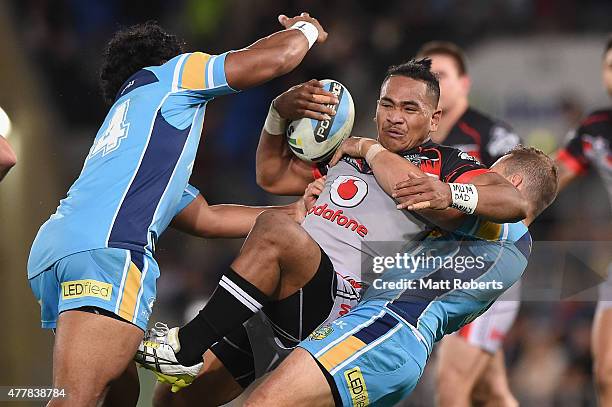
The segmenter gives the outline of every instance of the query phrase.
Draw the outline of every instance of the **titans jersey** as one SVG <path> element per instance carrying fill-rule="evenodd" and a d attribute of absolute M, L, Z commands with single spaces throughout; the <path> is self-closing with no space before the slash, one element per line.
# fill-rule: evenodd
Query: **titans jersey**
<path fill-rule="evenodd" d="M 566 147 L 559 152 L 558 158 L 565 163 L 570 170 L 577 174 L 584 174 L 588 168 L 593 168 L 598 172 L 604 182 L 609 195 L 610 201 L 612 204 L 612 109 L 595 111 L 583 120 L 577 130 L 570 132 L 570 139 Z"/>
<path fill-rule="evenodd" d="M 373 284 L 364 295 L 364 301 L 375 300 L 388 300 L 386 307 L 416 328 L 416 333 L 431 351 L 433 344 L 446 335 L 455 332 L 475 319 L 489 308 L 498 297 L 516 283 L 526 267 L 531 250 L 532 241 L 527 228 L 522 222 L 497 224 L 470 216 L 462 227 L 451 233 L 433 233 L 426 239 L 415 244 L 408 252 L 414 258 L 423 257 L 422 263 L 410 270 L 394 268 L 381 275 L 381 282 Z M 403 286 L 385 286 L 382 282 L 404 282 Z M 434 255 L 427 261 L 425 256 L 430 254 Z M 413 280 L 412 286 L 407 280 Z"/>
<path fill-rule="evenodd" d="M 215 97 L 235 92 L 226 81 L 224 64 L 227 53 L 215 56 L 198 52 L 179 55 L 160 66 L 148 67 L 135 73 L 120 88 L 113 104 L 97 134 L 79 176 L 55 212 L 40 229 L 32 246 L 28 264 L 28 278 L 32 278 L 47 269 L 60 259 L 74 253 L 101 248 L 122 248 L 152 255 L 157 238 L 166 228 L 174 216 L 196 196 L 198 191 L 188 186 L 203 126 L 206 103 Z"/>
<path fill-rule="evenodd" d="M 486 166 L 489 167 L 499 158 L 522 141 L 507 124 L 493 119 L 469 107 L 452 128 L 447 136 L 442 143 L 445 145 L 451 146 L 466 152 L 477 159 Z"/>

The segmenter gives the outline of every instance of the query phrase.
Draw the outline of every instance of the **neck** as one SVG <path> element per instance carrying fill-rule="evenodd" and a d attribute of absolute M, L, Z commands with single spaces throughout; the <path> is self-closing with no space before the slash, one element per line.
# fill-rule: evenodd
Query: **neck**
<path fill-rule="evenodd" d="M 432 139 L 437 143 L 442 143 L 446 138 L 450 132 L 453 127 L 461 117 L 465 113 L 469 106 L 467 98 L 462 98 L 455 103 L 451 108 L 443 111 L 438 126 L 438 130 L 434 133 L 432 133 Z"/>

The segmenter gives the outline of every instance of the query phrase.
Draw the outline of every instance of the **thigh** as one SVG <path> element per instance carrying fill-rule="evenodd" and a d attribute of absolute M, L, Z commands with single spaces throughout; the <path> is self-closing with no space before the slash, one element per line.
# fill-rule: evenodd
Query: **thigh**
<path fill-rule="evenodd" d="M 138 346 L 143 336 L 143 331 L 137 327 L 126 322 L 93 313 L 70 310 L 60 314 L 57 324 L 53 358 L 53 386 L 59 388 L 64 388 L 68 396 L 66 400 L 55 399 L 51 405 L 95 405 L 102 397 L 105 390 L 111 381 L 119 377 L 126 369 L 131 362 Z"/>
<path fill-rule="evenodd" d="M 438 346 L 438 362 L 437 383 L 440 395 L 440 405 L 442 406 L 457 403 L 456 405 L 468 405 L 471 392 L 480 376 L 481 376 L 487 365 L 492 359 L 492 354 L 483 350 L 479 347 L 471 345 L 462 338 L 456 335 L 451 335 L 444 338 Z"/>

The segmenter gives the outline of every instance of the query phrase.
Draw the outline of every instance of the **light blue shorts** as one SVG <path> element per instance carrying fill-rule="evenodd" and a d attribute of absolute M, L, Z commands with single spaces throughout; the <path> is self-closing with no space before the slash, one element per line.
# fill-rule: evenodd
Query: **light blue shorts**
<path fill-rule="evenodd" d="M 61 259 L 48 269 L 37 276 L 29 280 L 31 288 L 41 307 L 41 320 L 43 328 L 55 328 L 59 312 L 84 307 L 97 307 L 115 314 L 121 319 L 131 323 L 145 331 L 156 296 L 156 281 L 159 276 L 159 267 L 153 258 L 137 252 L 115 248 L 102 248 L 73 254 Z"/>
<path fill-rule="evenodd" d="M 308 351 L 333 378 L 342 401 L 342 406 L 391 406 L 409 395 L 416 385 L 424 370 L 428 355 L 426 345 L 413 333 L 413 329 L 385 307 L 386 301 L 373 300 L 361 303 L 347 314 L 327 325 L 320 327 L 298 345 Z"/>

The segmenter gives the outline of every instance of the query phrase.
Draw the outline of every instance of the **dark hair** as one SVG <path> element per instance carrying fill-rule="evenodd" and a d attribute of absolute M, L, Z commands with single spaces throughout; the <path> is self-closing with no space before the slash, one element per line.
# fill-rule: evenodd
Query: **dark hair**
<path fill-rule="evenodd" d="M 612 34 L 609 34 L 607 41 L 606 47 L 604 53 L 604 59 L 609 50 L 612 49 Z"/>
<path fill-rule="evenodd" d="M 384 84 L 391 76 L 403 76 L 424 82 L 427 86 L 427 90 L 433 101 L 434 108 L 437 106 L 440 95 L 440 91 L 439 82 L 435 74 L 431 70 L 431 58 L 423 58 L 421 59 L 412 59 L 399 65 L 390 66 L 387 71 L 386 77 L 383 81 Z"/>
<path fill-rule="evenodd" d="M 451 42 L 443 41 L 431 41 L 422 45 L 417 53 L 417 57 L 430 57 L 433 55 L 445 55 L 450 57 L 455 61 L 459 75 L 465 75 L 467 72 L 467 65 L 465 53 L 459 46 Z"/>
<path fill-rule="evenodd" d="M 525 186 L 523 193 L 532 204 L 534 213 L 534 217 L 537 216 L 553 202 L 557 194 L 558 186 L 558 171 L 554 160 L 535 147 L 526 147 L 519 144 L 504 155 L 508 157 L 504 160 L 502 170 L 506 176 L 518 173 L 522 175 Z"/>
<path fill-rule="evenodd" d="M 99 82 L 104 99 L 110 104 L 112 104 L 120 87 L 128 78 L 141 69 L 150 66 L 158 66 L 183 52 L 183 42 L 179 41 L 176 36 L 168 33 L 154 21 L 149 21 L 143 24 L 136 25 L 117 31 L 108 43 L 103 54 L 104 59 L 100 72 L 100 78 Z"/>

